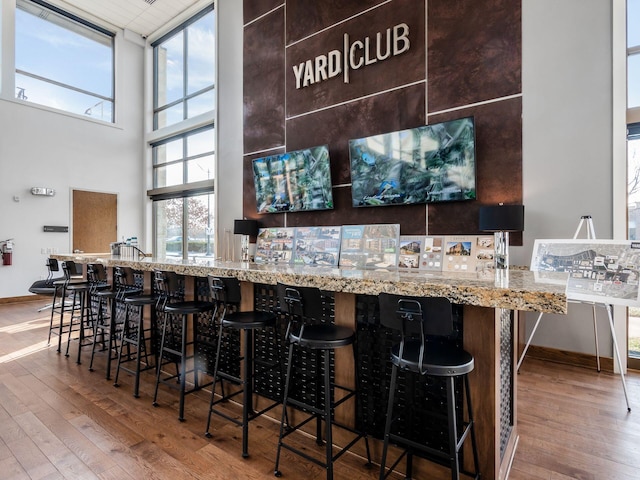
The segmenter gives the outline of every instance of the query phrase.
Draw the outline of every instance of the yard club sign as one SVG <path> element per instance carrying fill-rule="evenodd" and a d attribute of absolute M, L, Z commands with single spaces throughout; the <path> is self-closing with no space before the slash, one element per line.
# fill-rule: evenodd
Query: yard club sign
<path fill-rule="evenodd" d="M 402 54 L 410 49 L 409 28 L 406 23 L 400 23 L 388 29 L 384 32 L 379 32 L 374 36 L 368 36 L 361 40 L 351 41 L 349 34 L 345 33 L 343 37 L 343 50 L 334 49 L 326 54 L 322 54 L 293 66 L 293 71 L 296 81 L 296 89 L 300 89 L 338 76 L 342 73 L 344 83 L 349 83 L 349 75 L 351 70 L 357 70 Z"/>

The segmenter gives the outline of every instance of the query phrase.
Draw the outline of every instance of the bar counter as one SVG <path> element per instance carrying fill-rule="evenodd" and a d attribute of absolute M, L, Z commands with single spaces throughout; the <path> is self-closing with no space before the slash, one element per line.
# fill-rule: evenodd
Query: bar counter
<path fill-rule="evenodd" d="M 538 280 L 531 271 L 518 269 L 510 270 L 507 281 L 496 281 L 493 272 L 467 273 L 444 272 L 440 273 L 417 273 L 399 270 L 362 270 L 353 268 L 272 264 L 258 264 L 246 262 L 228 262 L 212 260 L 178 261 L 163 259 L 146 258 L 139 260 L 129 260 L 102 254 L 62 254 L 51 256 L 60 260 L 72 260 L 78 263 L 99 262 L 108 267 L 128 266 L 140 271 L 169 270 L 187 276 L 205 276 L 209 274 L 235 277 L 242 281 L 275 285 L 277 282 L 316 287 L 329 291 L 367 295 L 377 295 L 382 292 L 418 296 L 445 296 L 453 303 L 511 310 L 566 314 L 567 302 L 565 291 L 566 274 L 559 274 Z"/>
<path fill-rule="evenodd" d="M 252 285 L 274 285 L 279 282 L 294 285 L 316 287 L 333 293 L 335 304 L 335 322 L 361 331 L 369 328 L 368 320 L 362 321 L 362 302 L 375 302 L 375 296 L 382 292 L 415 296 L 440 296 L 448 298 L 459 310 L 462 321 L 462 345 L 475 357 L 475 370 L 469 375 L 480 456 L 480 467 L 483 478 L 506 479 L 518 441 L 517 420 L 517 379 L 515 364 L 518 356 L 518 311 L 533 311 L 563 314 L 567 312 L 567 299 L 565 293 L 566 274 L 538 280 L 532 271 L 514 269 L 508 272 L 508 278 L 496 278 L 493 271 L 474 273 L 416 273 L 397 270 L 364 270 L 336 267 L 282 265 L 206 260 L 186 261 L 146 258 L 139 260 L 124 259 L 98 254 L 75 255 L 52 255 L 59 260 L 72 260 L 78 263 L 102 262 L 106 267 L 127 266 L 139 271 L 169 270 L 193 278 L 215 275 L 236 277 L 244 284 L 243 293 L 252 291 Z M 353 383 L 355 367 L 353 356 L 336 354 L 336 379 Z M 384 418 L 384 410 L 368 406 L 366 399 L 359 412 Z M 374 441 L 374 462 L 379 460 L 380 445 Z M 358 371 L 366 376 L 371 366 L 358 364 Z M 374 390 L 369 401 L 379 402 L 380 392 Z M 364 348 L 383 349 L 375 340 Z M 347 419 L 354 416 L 353 412 L 335 412 Z M 376 352 L 377 356 L 386 362 L 386 352 Z M 465 465 L 470 456 L 465 454 Z"/>

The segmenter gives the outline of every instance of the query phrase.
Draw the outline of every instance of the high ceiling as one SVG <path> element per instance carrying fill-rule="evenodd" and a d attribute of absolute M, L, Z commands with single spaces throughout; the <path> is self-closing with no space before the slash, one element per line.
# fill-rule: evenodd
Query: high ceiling
<path fill-rule="evenodd" d="M 133 31 L 146 38 L 194 5 L 201 2 L 201 0 L 68 0 L 47 0 L 52 4 L 76 14 L 80 16 L 85 12 L 93 16 L 104 20 L 113 26 Z M 68 9 L 69 5 L 73 8 Z"/>

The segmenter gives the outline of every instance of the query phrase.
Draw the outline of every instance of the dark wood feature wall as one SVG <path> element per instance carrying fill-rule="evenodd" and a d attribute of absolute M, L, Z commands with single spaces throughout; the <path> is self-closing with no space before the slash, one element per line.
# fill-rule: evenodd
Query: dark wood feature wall
<path fill-rule="evenodd" d="M 478 234 L 478 207 L 483 204 L 522 203 L 521 0 L 377 0 L 244 0 L 244 216 L 256 218 L 262 227 L 386 223 L 401 223 L 401 234 Z M 351 207 L 350 170 L 348 140 L 472 115 L 476 118 L 477 200 L 472 201 L 423 205 L 356 208 Z M 329 144 L 335 209 L 328 211 L 257 215 L 251 164 L 253 158 L 322 144 Z M 349 83 L 345 83 L 342 75 L 298 89 L 292 67 L 331 50 L 343 50 L 343 35 L 348 34 L 352 42 L 369 37 L 375 42 L 376 34 L 401 23 L 409 25 L 410 50 L 350 72 Z M 513 242 L 522 244 L 520 234 L 512 236 Z"/>

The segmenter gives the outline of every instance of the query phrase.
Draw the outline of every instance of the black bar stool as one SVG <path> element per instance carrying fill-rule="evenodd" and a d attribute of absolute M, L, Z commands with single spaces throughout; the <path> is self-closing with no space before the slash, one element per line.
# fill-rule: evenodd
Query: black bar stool
<path fill-rule="evenodd" d="M 84 283 L 82 276 L 78 274 L 75 266 L 75 262 L 70 262 L 74 265 L 68 270 L 69 274 L 63 270 L 63 276 L 52 280 L 55 289 L 51 309 L 50 325 L 48 339 L 48 344 L 50 343 L 52 333 L 58 335 L 58 341 L 57 352 L 61 354 L 61 348 L 62 336 L 67 333 L 69 327 L 69 323 L 65 318 L 65 310 L 71 307 L 70 293 L 66 287 L 71 283 Z M 60 263 L 55 259 L 49 259 L 48 266 L 52 271 L 57 272 L 60 270 Z M 55 322 L 56 316 L 58 320 Z"/>
<path fill-rule="evenodd" d="M 110 379 L 111 365 L 111 361 L 117 358 L 117 348 L 114 340 L 115 336 L 115 330 L 114 326 L 115 318 L 115 299 L 117 295 L 117 289 L 107 283 L 107 274 L 106 269 L 103 264 L 97 263 L 87 264 L 87 278 L 91 284 L 90 295 L 89 299 L 93 314 L 93 338 L 90 365 L 88 370 L 93 371 L 93 366 L 97 343 L 101 344 L 101 351 L 106 351 L 108 355 L 106 365 L 106 379 Z"/>
<path fill-rule="evenodd" d="M 156 361 L 150 361 L 150 351 L 153 347 L 156 329 L 154 310 L 151 311 L 150 321 L 146 325 L 144 319 L 144 307 L 157 305 L 161 297 L 154 293 L 148 294 L 141 294 L 142 290 L 136 287 L 131 269 L 120 269 L 120 274 L 123 282 L 128 288 L 122 296 L 121 301 L 124 305 L 124 317 L 114 385 L 119 388 L 118 382 L 120 370 L 124 370 L 134 376 L 134 383 L 133 396 L 139 399 L 140 372 L 156 368 Z M 135 363 L 133 367 L 124 366 L 131 362 Z M 143 358 L 145 366 L 141 367 Z"/>
<path fill-rule="evenodd" d="M 390 358 L 392 369 L 381 466 L 379 479 L 383 480 L 391 473 L 405 455 L 407 456 L 407 468 L 405 477 L 409 479 L 412 475 L 412 460 L 414 452 L 422 453 L 450 465 L 452 479 L 460 479 L 460 472 L 477 480 L 480 476 L 474 423 L 469 386 L 468 375 L 474 368 L 474 360 L 472 355 L 442 337 L 452 336 L 454 329 L 451 304 L 448 299 L 440 297 L 422 298 L 393 295 L 384 293 L 379 295 L 380 319 L 382 325 L 400 332 L 400 342 L 392 347 Z M 394 415 L 394 402 L 397 384 L 398 369 L 419 374 L 425 379 L 430 376 L 446 378 L 447 403 L 446 407 L 448 452 L 418 442 L 404 435 L 391 432 L 392 425 L 397 419 Z M 475 473 L 464 471 L 460 465 L 460 454 L 464 441 L 469 435 L 471 439 Z M 458 415 L 454 381 L 461 377 L 464 384 L 468 421 L 458 423 L 458 418 L 463 419 L 462 412 Z M 386 460 L 389 443 L 404 447 L 404 451 L 386 473 Z"/>
<path fill-rule="evenodd" d="M 253 356 L 253 331 L 268 328 L 273 328 L 277 343 L 278 336 L 275 330 L 276 316 L 273 312 L 257 311 L 239 311 L 241 300 L 241 289 L 239 279 L 230 277 L 219 277 L 209 276 L 208 280 L 212 297 L 216 305 L 214 319 L 219 318 L 219 329 L 215 365 L 213 376 L 214 380 L 205 435 L 210 438 L 209 430 L 212 412 L 242 427 L 242 457 L 248 457 L 248 430 L 249 422 L 280 404 L 282 400 L 277 400 L 259 411 L 254 411 L 253 398 L 254 379 L 277 366 L 283 374 L 279 354 L 276 363 L 258 362 Z M 221 348 L 225 329 L 233 329 L 242 331 L 244 356 L 237 359 L 243 362 L 243 373 L 242 378 L 220 371 Z M 225 402 L 242 393 L 242 419 L 238 420 L 214 407 L 219 403 Z M 220 399 L 214 401 L 217 379 L 228 380 L 236 384 L 242 385 L 242 389 L 225 394 L 223 389 Z"/>
<path fill-rule="evenodd" d="M 56 259 L 48 258 L 46 264 L 48 270 L 47 279 L 35 281 L 29 288 L 29 292 L 39 295 L 47 295 L 55 298 L 58 294 L 59 287 L 54 284 L 55 281 L 64 280 L 62 276 L 56 278 L 54 277 L 55 273 L 59 271 L 58 261 Z M 54 303 L 39 308 L 37 312 L 41 312 L 49 308 L 53 308 Z M 51 330 L 53 325 L 50 323 L 48 344 L 50 341 Z"/>
<path fill-rule="evenodd" d="M 355 332 L 348 327 L 325 323 L 316 323 L 323 316 L 321 291 L 317 288 L 288 286 L 283 284 L 277 284 L 277 292 L 280 308 L 288 319 L 287 336 L 289 343 L 288 360 L 281 421 L 275 466 L 275 476 L 281 476 L 279 465 L 281 449 L 286 449 L 326 469 L 327 480 L 333 480 L 333 463 L 359 440 L 364 437 L 367 456 L 367 466 L 371 465 L 370 453 L 367 435 L 348 426 L 337 423 L 334 418 L 335 408 L 352 398 L 357 399 L 357 366 L 355 370 L 356 380 L 356 390 L 336 384 L 332 381 L 331 354 L 333 350 L 346 346 L 352 346 L 355 360 Z M 323 368 L 319 361 L 316 373 L 324 388 L 319 388 L 313 404 L 290 397 L 289 389 L 292 379 L 292 369 L 295 348 L 315 350 L 323 357 Z M 325 459 L 321 461 L 284 441 L 287 436 L 316 418 L 316 440 L 318 444 L 322 443 L 321 421 L 325 422 L 324 434 L 325 452 Z M 332 431 L 334 425 L 353 433 L 355 437 L 334 455 L 333 450 Z M 295 406 L 310 414 L 305 419 L 295 425 L 289 425 L 286 409 L 290 406 Z M 347 393 L 335 402 L 333 393 L 334 389 L 342 390 Z M 319 398 L 321 391 L 324 395 L 324 401 Z"/>
<path fill-rule="evenodd" d="M 91 283 L 87 280 L 77 279 L 78 272 L 74 261 L 64 261 L 62 267 L 67 281 L 63 287 L 63 295 L 71 294 L 70 318 L 67 330 L 67 343 L 65 357 L 69 357 L 69 351 L 74 332 L 78 332 L 78 351 L 76 363 L 81 365 L 81 352 L 83 347 L 90 345 L 85 343 L 86 332 L 89 328 L 93 332 L 93 317 L 88 300 L 91 287 Z M 65 311 L 64 300 L 61 310 L 60 328 L 63 329 L 63 319 Z"/>
<path fill-rule="evenodd" d="M 158 309 L 162 314 L 162 333 L 156 373 L 156 379 L 153 405 L 158 406 L 157 399 L 159 383 L 164 383 L 170 387 L 179 389 L 179 420 L 184 422 L 184 405 L 185 395 L 196 391 L 212 383 L 200 384 L 200 373 L 206 373 L 198 362 L 194 361 L 194 356 L 197 349 L 197 325 L 196 316 L 205 313 L 212 315 L 215 309 L 215 304 L 208 301 L 192 300 L 184 301 L 184 288 L 180 284 L 180 276 L 174 272 L 168 271 L 155 271 L 154 275 L 156 287 L 161 298 L 158 304 Z M 162 367 L 168 363 L 176 364 L 176 374 L 162 378 Z M 187 374 L 193 374 L 194 386 L 187 390 L 186 385 Z M 191 335 L 189 335 L 189 317 L 191 317 Z M 180 382 L 176 385 L 171 381 L 176 379 Z"/>

